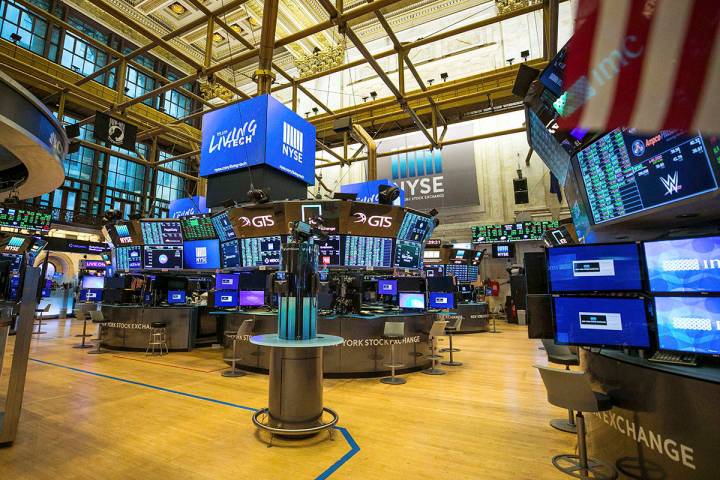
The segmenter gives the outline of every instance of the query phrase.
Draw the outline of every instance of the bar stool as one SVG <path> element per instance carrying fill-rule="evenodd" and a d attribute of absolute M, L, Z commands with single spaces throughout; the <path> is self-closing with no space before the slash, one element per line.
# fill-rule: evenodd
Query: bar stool
<path fill-rule="evenodd" d="M 395 343 L 400 339 L 405 338 L 405 322 L 396 322 L 386 321 L 384 327 L 383 338 L 388 340 L 390 342 L 391 352 L 391 359 L 389 364 L 384 364 L 384 366 L 391 369 L 391 377 L 384 377 L 380 379 L 381 383 L 393 385 L 400 385 L 406 383 L 406 379 L 400 377 L 396 377 L 394 369 L 403 367 L 406 364 L 400 363 L 396 363 L 395 358 Z"/>
<path fill-rule="evenodd" d="M 72 348 L 80 349 L 93 348 L 93 345 L 87 344 L 85 339 L 88 337 L 92 337 L 92 335 L 87 333 L 87 329 L 88 313 L 87 311 L 78 311 L 79 314 L 82 315 L 83 323 L 83 329 L 82 333 L 74 336 L 82 338 L 81 343 L 73 346 Z"/>
<path fill-rule="evenodd" d="M 32 334 L 46 334 L 47 332 L 40 330 L 42 329 L 43 321 L 42 323 L 44 313 L 48 313 L 51 307 L 51 303 L 47 303 L 43 308 L 35 310 L 35 319 L 38 321 L 37 326 L 37 331 L 33 331 Z"/>
<path fill-rule="evenodd" d="M 167 343 L 167 322 L 151 322 L 151 329 L 149 342 L 146 351 L 146 355 L 155 355 L 155 348 L 158 347 L 159 351 L 159 356 L 163 356 L 163 346 L 167 355 L 169 351 Z"/>
<path fill-rule="evenodd" d="M 441 349 L 440 352 L 444 352 L 445 351 L 450 353 L 450 361 L 442 361 L 441 364 L 447 366 L 460 366 L 464 363 L 460 362 L 454 361 L 453 353 L 462 351 L 459 349 L 453 348 L 453 334 L 458 331 L 461 327 L 462 321 L 462 316 L 457 316 L 453 325 L 446 325 L 445 331 L 449 339 L 449 348 Z"/>
<path fill-rule="evenodd" d="M 225 332 L 225 336 L 232 339 L 233 358 L 222 360 L 231 362 L 231 369 L 224 371 L 220 374 L 224 377 L 240 377 L 246 375 L 246 372 L 237 369 L 236 366 L 237 361 L 242 359 L 237 356 L 237 342 L 246 336 L 251 334 L 254 328 L 254 319 L 248 319 L 244 320 L 236 332 Z"/>
<path fill-rule="evenodd" d="M 548 402 L 555 406 L 567 409 L 576 412 L 578 455 L 570 454 L 555 455 L 552 459 L 553 465 L 559 470 L 566 474 L 580 479 L 609 480 L 617 479 L 618 473 L 614 466 L 600 460 L 587 457 L 586 430 L 583 412 L 598 412 L 612 410 L 612 399 L 604 393 L 593 391 L 589 375 L 585 372 L 580 372 L 550 368 L 536 365 L 540 373 L 548 394 Z"/>
<path fill-rule="evenodd" d="M 437 360 L 444 358 L 437 354 L 437 337 L 445 335 L 445 329 L 448 323 L 446 320 L 435 320 L 432 325 L 429 335 L 431 342 L 431 355 L 429 355 L 425 358 L 431 359 L 432 363 L 431 368 L 423 370 L 422 372 L 429 375 L 443 375 L 448 373 L 444 370 L 437 368 Z"/>
<path fill-rule="evenodd" d="M 103 340 L 104 329 L 106 325 L 109 321 L 104 318 L 102 311 L 92 311 L 88 312 L 93 323 L 97 324 L 98 328 L 97 333 L 97 341 L 96 348 L 87 352 L 89 354 L 100 354 L 109 353 L 109 351 L 101 348 L 101 344 Z"/>
<path fill-rule="evenodd" d="M 565 366 L 565 370 L 570 370 L 569 366 L 579 366 L 579 357 L 574 353 L 567 346 L 555 344 L 554 340 L 550 339 L 541 339 L 542 343 L 547 355 L 548 361 L 552 363 Z M 549 424 L 554 428 L 561 431 L 569 433 L 576 433 L 576 425 L 573 411 L 568 409 L 568 419 L 552 419 Z"/>

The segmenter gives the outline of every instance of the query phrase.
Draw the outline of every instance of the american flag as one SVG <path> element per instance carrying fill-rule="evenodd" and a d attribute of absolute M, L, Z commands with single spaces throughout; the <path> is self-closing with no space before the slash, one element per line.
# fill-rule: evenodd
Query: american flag
<path fill-rule="evenodd" d="M 556 105 L 561 115 L 558 122 L 561 128 L 568 129 L 579 127 L 600 131 L 626 126 L 649 133 L 667 129 L 698 130 L 708 133 L 720 133 L 720 0 L 579 0 L 575 23 L 575 32 L 568 45 L 564 83 L 566 92 Z"/>

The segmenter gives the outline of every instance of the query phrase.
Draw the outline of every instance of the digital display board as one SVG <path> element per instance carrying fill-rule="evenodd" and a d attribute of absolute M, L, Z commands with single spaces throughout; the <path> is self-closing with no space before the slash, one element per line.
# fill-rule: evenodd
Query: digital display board
<path fill-rule="evenodd" d="M 658 293 L 667 293 L 680 292 L 691 293 L 720 293 L 720 236 L 644 242 L 644 255 L 648 274 L 650 291 Z"/>
<path fill-rule="evenodd" d="M 405 309 L 425 309 L 425 294 L 421 293 L 399 293 L 398 297 L 398 303 L 400 308 Z"/>
<path fill-rule="evenodd" d="M 238 306 L 238 291 L 234 290 L 229 290 L 225 291 L 215 291 L 214 296 L 214 303 L 215 307 L 227 308 L 236 307 Z"/>
<path fill-rule="evenodd" d="M 343 255 L 343 266 L 392 267 L 392 262 L 393 239 L 389 238 L 369 237 L 348 235 L 342 238 L 344 242 Z"/>
<path fill-rule="evenodd" d="M 439 292 L 429 292 L 428 296 L 429 298 L 428 307 L 436 309 L 450 309 L 455 308 L 455 296 L 453 293 Z"/>
<path fill-rule="evenodd" d="M 339 266 L 341 258 L 341 240 L 339 235 L 330 235 L 324 240 L 319 240 L 315 242 L 318 246 L 319 250 L 319 255 L 318 262 L 320 266 Z"/>
<path fill-rule="evenodd" d="M 43 232 L 49 231 L 52 218 L 50 213 L 45 213 L 34 211 L 0 206 L 0 226 L 12 227 L 21 229 L 32 230 Z"/>
<path fill-rule="evenodd" d="M 507 242 L 533 240 L 541 240 L 545 230 L 558 228 L 559 224 L 557 220 L 543 221 L 520 222 L 509 224 L 483 225 L 472 227 L 472 243 L 484 243 Z"/>
<path fill-rule="evenodd" d="M 515 257 L 515 250 L 514 245 L 509 243 L 505 244 L 501 244 L 494 243 L 492 246 L 492 258 L 504 258 L 511 259 Z"/>
<path fill-rule="evenodd" d="M 595 346 L 607 346 L 648 348 L 650 344 L 647 317 L 647 310 L 644 299 L 639 298 L 571 297 L 553 297 L 553 310 L 555 329 L 555 341 L 560 344 Z"/>
<path fill-rule="evenodd" d="M 254 267 L 261 266 L 276 267 L 280 265 L 281 258 L 282 236 L 272 236 L 252 238 L 246 238 L 241 240 L 242 265 L 245 267 Z"/>
<path fill-rule="evenodd" d="M 424 268 L 426 277 L 439 277 L 445 275 L 445 265 L 426 265 Z"/>
<path fill-rule="evenodd" d="M 398 240 L 402 240 L 418 242 L 422 243 L 429 238 L 434 228 L 434 220 L 431 218 L 407 211 L 401 225 L 397 236 Z"/>
<path fill-rule="evenodd" d="M 210 216 L 206 215 L 198 216 L 182 218 L 181 221 L 182 230 L 185 240 L 207 240 L 217 238 L 217 236 Z"/>
<path fill-rule="evenodd" d="M 422 244 L 414 241 L 397 240 L 396 245 L 394 266 L 400 268 L 422 268 Z"/>
<path fill-rule="evenodd" d="M 571 165 L 571 155 L 551 132 L 534 111 L 528 109 L 528 132 L 529 142 L 533 149 L 543 161 L 558 180 L 561 185 L 565 185 L 566 181 Z M 552 123 L 556 123 L 553 118 Z"/>
<path fill-rule="evenodd" d="M 142 254 L 140 246 L 119 246 L 114 249 L 115 261 L 115 266 L 117 270 L 136 270 L 142 268 Z"/>
<path fill-rule="evenodd" d="M 143 264 L 145 269 L 179 269 L 183 268 L 183 246 L 155 246 L 149 245 L 144 247 L 144 260 Z"/>
<path fill-rule="evenodd" d="M 239 291 L 238 302 L 239 307 L 259 307 L 265 305 L 265 299 L 264 290 L 257 290 L 255 291 Z"/>
<path fill-rule="evenodd" d="M 720 355 L 720 297 L 686 297 L 655 297 L 654 304 L 658 336 L 658 345 L 660 349 L 698 354 L 715 355 Z"/>
<path fill-rule="evenodd" d="M 547 250 L 547 266 L 551 292 L 559 293 L 563 292 L 618 291 L 641 291 L 643 286 L 638 245 L 634 243 L 598 245 L 593 244 L 562 247 L 554 247 Z"/>
<path fill-rule="evenodd" d="M 183 260 L 184 268 L 193 269 L 198 269 L 207 270 L 220 268 L 220 254 L 219 241 L 215 240 L 197 240 L 193 241 L 186 241 L 184 245 Z"/>
<path fill-rule="evenodd" d="M 240 278 L 238 274 L 222 274 L 220 273 L 216 275 L 215 282 L 215 290 L 239 290 L 239 278 Z"/>
<path fill-rule="evenodd" d="M 33 245 L 30 249 L 29 253 L 33 259 L 43 250 L 47 244 L 47 240 L 39 237 L 35 237 L 33 241 Z"/>
<path fill-rule="evenodd" d="M 221 242 L 225 242 L 236 238 L 236 235 L 229 218 L 228 213 L 225 211 L 211 217 L 211 220 L 218 237 Z"/>
<path fill-rule="evenodd" d="M 350 214 L 348 218 L 344 219 L 346 223 L 346 227 L 344 230 L 353 235 L 385 237 L 395 237 L 400 227 L 400 217 L 403 212 L 402 210 L 392 206 L 353 202 L 350 207 Z"/>
<path fill-rule="evenodd" d="M 82 276 L 81 285 L 81 289 L 103 289 L 104 285 L 105 277 L 89 275 Z"/>
<path fill-rule="evenodd" d="M 640 136 L 626 129 L 615 129 L 578 152 L 576 156 L 592 217 L 596 225 L 665 205 L 715 190 L 718 186 L 703 138 L 698 134 L 687 136 L 676 131 L 663 131 L 654 136 Z"/>
<path fill-rule="evenodd" d="M 186 304 L 186 292 L 182 290 L 169 290 L 168 293 L 167 300 L 168 304 Z"/>
<path fill-rule="evenodd" d="M 239 248 L 240 248 L 239 240 L 231 240 L 227 242 L 221 243 L 221 252 L 222 268 L 236 268 L 241 266 L 241 257 Z"/>
<path fill-rule="evenodd" d="M 440 239 L 428 239 L 425 246 L 426 249 L 437 249 L 441 248 L 442 244 L 442 240 Z"/>
<path fill-rule="evenodd" d="M 82 302 L 98 302 L 102 300 L 103 289 L 81 289 L 79 293 L 79 300 Z"/>
<path fill-rule="evenodd" d="M 379 278 L 377 288 L 377 293 L 383 295 L 396 295 L 398 290 L 397 289 L 398 281 L 396 280 L 380 279 Z"/>
<path fill-rule="evenodd" d="M 457 278 L 458 282 L 473 282 L 477 280 L 478 276 L 478 266 L 474 265 L 458 264 L 449 264 L 444 266 L 445 274 L 449 276 L 451 275 Z"/>
<path fill-rule="evenodd" d="M 117 236 L 119 245 L 128 244 L 133 244 L 133 239 L 130 230 L 130 226 L 127 224 L 117 224 L 112 227 Z"/>
<path fill-rule="evenodd" d="M 183 238 L 180 221 L 141 221 L 140 225 L 144 244 L 149 245 L 183 245 Z"/>
<path fill-rule="evenodd" d="M 3 240 L 4 244 L 0 248 L 3 253 L 24 253 L 24 252 L 30 243 L 30 239 L 25 237 L 16 236 L 12 236 L 7 239 Z"/>

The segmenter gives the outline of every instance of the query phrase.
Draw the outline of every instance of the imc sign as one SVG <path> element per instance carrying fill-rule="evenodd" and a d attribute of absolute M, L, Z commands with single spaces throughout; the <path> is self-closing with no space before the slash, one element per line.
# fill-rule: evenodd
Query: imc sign
<path fill-rule="evenodd" d="M 195 196 L 191 197 L 181 198 L 171 202 L 169 206 L 169 218 L 177 218 L 185 216 L 207 213 L 211 212 L 206 206 L 206 197 L 202 196 Z"/>
<path fill-rule="evenodd" d="M 266 164 L 310 185 L 314 185 L 316 130 L 314 126 L 300 117 L 277 100 L 268 95 L 263 95 L 227 107 L 209 112 L 203 116 L 200 176 L 211 176 L 257 165 Z"/>
<path fill-rule="evenodd" d="M 341 193 L 357 193 L 357 201 L 372 203 L 379 203 L 379 194 L 378 189 L 380 185 L 385 185 L 398 186 L 398 185 L 386 179 L 381 180 L 377 180 L 344 185 L 341 186 Z M 393 203 L 393 205 L 400 206 L 404 206 L 405 202 L 405 191 L 401 189 L 400 191 L 400 195 Z"/>

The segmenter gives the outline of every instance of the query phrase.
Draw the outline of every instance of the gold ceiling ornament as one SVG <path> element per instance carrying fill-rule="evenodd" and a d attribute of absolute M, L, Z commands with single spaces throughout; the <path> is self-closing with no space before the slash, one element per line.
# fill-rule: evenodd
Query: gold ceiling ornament
<path fill-rule="evenodd" d="M 187 11 L 187 9 L 185 6 L 178 2 L 174 2 L 168 7 L 174 14 L 180 16 L 184 15 Z"/>
<path fill-rule="evenodd" d="M 198 80 L 200 91 L 202 98 L 209 101 L 215 98 L 218 98 L 226 102 L 232 101 L 236 95 L 225 87 L 205 77 L 200 77 Z"/>
<path fill-rule="evenodd" d="M 542 0 L 495 0 L 496 5 L 499 14 L 504 14 L 512 12 L 519 9 L 543 3 Z"/>
<path fill-rule="evenodd" d="M 316 47 L 313 53 L 309 54 L 303 54 L 295 60 L 295 64 L 298 69 L 300 78 L 325 71 L 343 64 L 345 60 L 346 39 L 342 38 L 340 42 L 335 45 L 321 49 Z"/>

